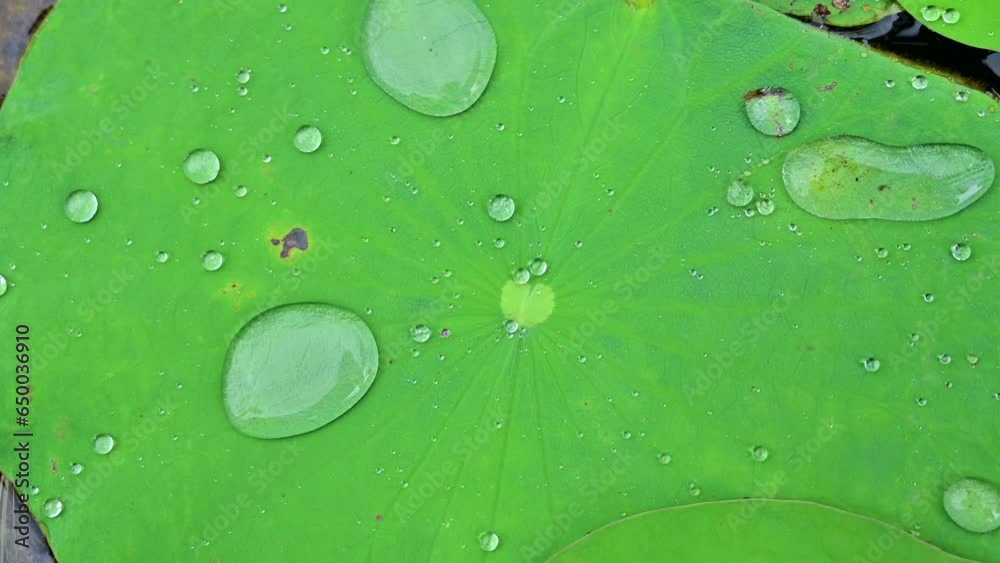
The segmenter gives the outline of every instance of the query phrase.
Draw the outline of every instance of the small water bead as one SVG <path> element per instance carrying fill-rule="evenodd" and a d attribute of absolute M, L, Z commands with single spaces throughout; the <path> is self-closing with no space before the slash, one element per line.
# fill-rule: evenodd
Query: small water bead
<path fill-rule="evenodd" d="M 280 13 L 284 13 L 287 12 L 287 5 L 283 4 L 280 4 L 279 7 L 279 11 Z"/>
<path fill-rule="evenodd" d="M 73 192 L 67 197 L 64 207 L 67 218 L 76 223 L 85 223 L 90 221 L 96 214 L 98 210 L 99 204 L 97 196 L 93 192 L 86 190 L 78 190 Z"/>
<path fill-rule="evenodd" d="M 746 113 L 752 126 L 757 130 L 767 135 L 780 137 L 791 133 L 799 122 L 801 111 L 800 103 L 788 90 L 778 87 L 769 87 L 748 92 L 744 96 Z"/>
<path fill-rule="evenodd" d="M 663 465 L 667 465 L 671 463 L 673 457 L 668 453 L 664 452 L 659 454 L 658 459 L 659 463 Z"/>
<path fill-rule="evenodd" d="M 961 14 L 959 10 L 955 9 L 947 9 L 941 14 L 941 18 L 944 23 L 950 24 L 954 24 L 958 22 L 961 18 Z"/>
<path fill-rule="evenodd" d="M 933 22 L 938 20 L 942 17 L 943 11 L 940 7 L 929 5 L 921 8 L 921 14 L 924 20 L 928 22 Z"/>
<path fill-rule="evenodd" d="M 317 127 L 310 125 L 304 125 L 298 129 L 294 136 L 293 141 L 294 146 L 301 152 L 306 153 L 311 153 L 316 151 L 322 143 L 322 133 Z"/>
<path fill-rule="evenodd" d="M 396 146 L 394 145 L 398 145 L 401 141 L 400 137 L 396 136 L 392 136 L 390 139 L 390 144 Z"/>
<path fill-rule="evenodd" d="M 967 354 L 966 358 L 969 364 L 974 367 L 978 365 L 980 361 L 980 357 L 974 354 Z"/>
<path fill-rule="evenodd" d="M 931 293 L 926 293 L 922 295 L 923 300 L 927 303 L 931 303 L 935 301 L 935 296 Z"/>
<path fill-rule="evenodd" d="M 62 512 L 64 507 L 63 502 L 59 499 L 48 499 L 43 505 L 43 512 L 46 517 L 51 518 L 57 518 Z"/>
<path fill-rule="evenodd" d="M 518 322 L 514 320 L 507 320 L 504 324 L 504 330 L 509 334 L 513 334 L 517 332 L 520 327 Z"/>
<path fill-rule="evenodd" d="M 972 250 L 970 246 L 964 243 L 957 243 L 951 246 L 951 254 L 954 259 L 958 261 L 964 261 L 968 260 L 971 256 Z"/>
<path fill-rule="evenodd" d="M 752 459 L 758 462 L 763 462 L 767 460 L 769 456 L 768 450 L 763 446 L 758 445 L 752 448 L 750 452 Z"/>
<path fill-rule="evenodd" d="M 942 354 L 938 355 L 938 357 L 939 362 L 943 365 L 947 365 L 951 363 L 952 359 L 950 355 L 948 354 Z"/>
<path fill-rule="evenodd" d="M 883 247 L 881 247 L 876 249 L 875 253 L 878 258 L 885 258 L 887 257 L 889 253 L 887 249 Z"/>
<path fill-rule="evenodd" d="M 928 401 L 924 398 L 918 398 L 916 401 L 917 405 L 921 407 L 926 406 L 927 402 Z"/>
<path fill-rule="evenodd" d="M 911 84 L 913 88 L 919 90 L 923 90 L 927 88 L 928 84 L 928 79 L 923 75 L 915 75 L 911 80 Z"/>
<path fill-rule="evenodd" d="M 696 497 L 700 496 L 701 492 L 701 490 L 698 486 L 697 484 L 692 482 L 693 483 L 689 483 L 689 492 L 692 496 Z"/>
<path fill-rule="evenodd" d="M 238 72 L 237 77 L 237 81 L 241 84 L 245 84 L 249 82 L 251 77 L 251 73 L 250 70 L 244 69 Z"/>
<path fill-rule="evenodd" d="M 894 88 L 896 84 L 894 80 L 890 79 L 885 81 L 885 86 L 889 88 Z"/>
<path fill-rule="evenodd" d="M 535 258 L 529 265 L 528 269 L 532 276 L 541 276 L 546 273 L 548 268 L 548 264 L 545 260 L 540 258 Z"/>
<path fill-rule="evenodd" d="M 958 91 L 955 93 L 955 97 L 956 101 L 961 102 L 967 102 L 969 97 L 969 93 L 966 91 Z"/>
<path fill-rule="evenodd" d="M 210 271 L 217 271 L 223 266 L 224 258 L 222 254 L 213 250 L 205 253 L 202 258 L 202 265 L 205 270 Z"/>
<path fill-rule="evenodd" d="M 513 275 L 514 281 L 519 284 L 526 284 L 530 281 L 531 273 L 526 269 L 522 268 L 515 271 Z"/>
<path fill-rule="evenodd" d="M 82 464 L 78 463 L 72 463 L 70 466 L 70 470 L 71 474 L 75 475 L 79 475 L 83 470 L 84 468 Z"/>
<path fill-rule="evenodd" d="M 872 357 L 867 359 L 862 362 L 864 369 L 868 372 L 872 373 L 877 372 L 880 368 L 880 361 L 877 359 Z"/>
<path fill-rule="evenodd" d="M 479 537 L 479 544 L 481 549 L 486 552 L 492 552 L 499 548 L 500 538 L 498 534 L 494 532 L 484 532 Z"/>
<path fill-rule="evenodd" d="M 182 166 L 183 172 L 188 179 L 194 183 L 201 185 L 209 183 L 213 181 L 218 177 L 221 167 L 221 163 L 218 157 L 213 151 L 206 149 L 197 149 L 188 154 L 184 161 Z"/>
<path fill-rule="evenodd" d="M 583 355 L 582 355 L 578 357 L 578 362 L 582 364 L 587 362 L 587 357 Z"/>
<path fill-rule="evenodd" d="M 951 485 L 944 491 L 943 502 L 946 513 L 958 525 L 965 530 L 976 533 L 987 533 L 1000 528 L 1000 489 L 991 483 L 975 478 L 962 478 Z"/>
<path fill-rule="evenodd" d="M 243 185 L 239 185 L 234 189 L 234 193 L 237 197 L 242 198 L 246 196 L 248 192 L 248 188 Z"/>
<path fill-rule="evenodd" d="M 761 199 L 756 202 L 756 209 L 758 213 L 764 216 L 769 215 L 773 213 L 775 209 L 775 205 L 773 200 L 767 199 Z"/>
<path fill-rule="evenodd" d="M 494 244 L 495 248 L 502 248 L 504 247 L 506 243 L 504 239 L 502 238 L 499 238 L 495 239 Z"/>
<path fill-rule="evenodd" d="M 631 432 L 626 430 L 622 432 L 622 437 L 627 440 L 627 439 L 631 439 L 632 435 L 632 433 Z"/>
<path fill-rule="evenodd" d="M 168 253 L 164 251 L 159 251 L 155 256 L 156 261 L 159 263 L 164 263 L 168 261 L 169 259 L 169 255 Z"/>
<path fill-rule="evenodd" d="M 97 454 L 104 455 L 108 454 L 114 449 L 115 441 L 111 435 L 105 434 L 96 435 L 94 442 L 94 450 Z"/>
<path fill-rule="evenodd" d="M 5 277 L 1 274 L 0 275 L 0 296 L 3 296 L 7 291 L 8 287 L 8 283 Z"/>
<path fill-rule="evenodd" d="M 727 202 L 736 207 L 743 207 L 749 204 L 752 200 L 754 196 L 753 190 L 745 183 L 741 180 L 735 180 L 729 187 L 727 191 Z"/>
<path fill-rule="evenodd" d="M 410 330 L 410 335 L 413 340 L 418 343 L 425 343 L 431 338 L 431 329 L 425 325 L 421 324 L 413 326 Z"/>
<path fill-rule="evenodd" d="M 514 214 L 516 206 L 514 200 L 509 196 L 501 194 L 497 194 L 488 201 L 487 209 L 489 216 L 496 221 L 503 222 L 509 220 Z"/>

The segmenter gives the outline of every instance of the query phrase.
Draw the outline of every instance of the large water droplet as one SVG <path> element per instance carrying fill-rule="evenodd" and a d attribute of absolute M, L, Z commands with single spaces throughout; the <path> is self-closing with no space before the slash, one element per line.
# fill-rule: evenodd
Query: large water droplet
<path fill-rule="evenodd" d="M 514 281 L 519 284 L 525 284 L 529 282 L 531 277 L 529 270 L 522 268 L 514 271 L 513 277 Z"/>
<path fill-rule="evenodd" d="M 967 531 L 978 533 L 987 533 L 1000 528 L 1000 489 L 988 482 L 973 478 L 963 478 L 949 486 L 945 491 L 943 501 L 946 512 L 954 522 Z"/>
<path fill-rule="evenodd" d="M 779 87 L 769 87 L 748 92 L 744 97 L 747 115 L 753 127 L 764 134 L 780 137 L 791 133 L 799 122 L 801 112 L 800 103 L 789 91 Z"/>
<path fill-rule="evenodd" d="M 114 449 L 115 441 L 111 435 L 105 434 L 96 435 L 94 442 L 94 450 L 97 454 L 104 455 L 109 453 Z"/>
<path fill-rule="evenodd" d="M 293 141 L 294 146 L 300 151 L 304 153 L 311 153 L 317 150 L 320 146 L 322 142 L 322 134 L 317 127 L 310 125 L 305 125 L 298 129 L 294 136 Z"/>
<path fill-rule="evenodd" d="M 945 10 L 941 15 L 941 18 L 944 23 L 950 24 L 954 24 L 958 22 L 961 16 L 960 11 L 954 8 Z"/>
<path fill-rule="evenodd" d="M 373 335 L 367 325 L 354 314 L 327 304 L 307 303 L 281 306 L 259 315 L 246 324 L 233 340 L 227 355 L 223 376 L 223 396 L 227 415 L 234 426 L 245 435 L 261 438 L 279 438 L 297 435 L 317 429 L 340 417 L 359 401 L 373 383 L 378 368 L 378 352 Z"/>
<path fill-rule="evenodd" d="M 202 266 L 208 271 L 216 271 L 221 268 L 224 262 L 224 258 L 222 254 L 216 251 L 207 251 L 202 258 Z"/>
<path fill-rule="evenodd" d="M 43 505 L 43 513 L 49 518 L 57 518 L 62 512 L 64 507 L 63 502 L 59 499 L 48 499 Z"/>
<path fill-rule="evenodd" d="M 731 205 L 738 207 L 743 207 L 749 204 L 752 200 L 754 196 L 753 189 L 749 187 L 743 180 L 736 179 L 729 187 L 727 191 L 727 202 Z"/>
<path fill-rule="evenodd" d="M 941 18 L 943 10 L 937 6 L 929 5 L 921 8 L 921 14 L 924 20 L 929 22 L 933 22 L 938 20 Z"/>
<path fill-rule="evenodd" d="M 419 2 L 400 2 L 396 0 L 370 0 L 363 27 L 362 41 L 366 66 L 374 81 L 391 96 L 413 110 L 432 116 L 448 116 L 462 112 L 474 104 L 482 94 L 493 72 L 497 51 L 496 39 L 492 27 L 473 0 L 426 0 Z"/>
<path fill-rule="evenodd" d="M 499 547 L 500 539 L 498 534 L 494 532 L 485 532 L 479 536 L 479 543 L 482 550 L 488 552 L 493 552 Z"/>
<path fill-rule="evenodd" d="M 763 446 L 758 445 L 752 448 L 750 453 L 753 460 L 760 462 L 766 461 L 769 457 L 769 453 L 767 449 Z"/>
<path fill-rule="evenodd" d="M 865 370 L 871 373 L 877 372 L 880 368 L 880 361 L 875 358 L 868 358 L 862 362 L 863 366 Z"/>
<path fill-rule="evenodd" d="M 64 208 L 67 218 L 76 223 L 85 223 L 90 221 L 96 214 L 98 210 L 99 204 L 97 196 L 93 192 L 86 190 L 78 190 L 73 192 L 67 197 Z"/>
<path fill-rule="evenodd" d="M 70 466 L 70 472 L 74 475 L 78 475 L 82 472 L 84 468 L 82 464 L 78 463 L 72 463 Z"/>
<path fill-rule="evenodd" d="M 548 267 L 548 263 L 544 259 L 540 258 L 535 258 L 529 265 L 528 269 L 532 276 L 539 276 L 544 275 L 547 271 Z"/>
<path fill-rule="evenodd" d="M 911 80 L 911 84 L 913 88 L 919 90 L 923 90 L 927 88 L 928 84 L 928 79 L 923 75 L 915 75 Z"/>
<path fill-rule="evenodd" d="M 411 338 L 418 343 L 423 343 L 428 341 L 431 336 L 431 329 L 425 325 L 419 324 L 411 328 L 410 331 Z"/>
<path fill-rule="evenodd" d="M 951 254 L 955 260 L 960 261 L 966 261 L 971 257 L 972 251 L 971 247 L 969 245 L 960 242 L 952 245 L 951 250 Z"/>
<path fill-rule="evenodd" d="M 185 159 L 183 165 L 183 171 L 186 177 L 191 181 L 199 185 L 209 183 L 215 180 L 218 176 L 221 166 L 219 158 L 213 151 L 205 149 L 198 149 L 191 152 Z"/>
<path fill-rule="evenodd" d="M 8 287 L 8 283 L 5 277 L 1 274 L 0 275 L 0 296 L 3 296 L 7 291 Z"/>
<path fill-rule="evenodd" d="M 487 210 L 490 217 L 497 221 L 503 222 L 509 220 L 513 215 L 515 211 L 515 201 L 507 195 L 499 194 L 490 199 L 487 206 Z"/>
<path fill-rule="evenodd" d="M 862 219 L 869 218 L 908 221 L 930 220 L 952 215 L 971 205 L 989 189 L 995 178 L 994 162 L 984 152 L 972 146 L 941 144 L 899 147 L 880 144 L 863 138 L 844 136 L 825 139 L 800 146 L 789 153 L 783 166 L 783 180 L 792 199 L 805 210 L 817 216 L 833 219 Z"/>

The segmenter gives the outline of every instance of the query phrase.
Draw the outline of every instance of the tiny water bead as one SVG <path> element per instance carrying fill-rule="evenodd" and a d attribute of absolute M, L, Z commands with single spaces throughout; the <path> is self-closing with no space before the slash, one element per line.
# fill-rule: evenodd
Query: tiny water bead
<path fill-rule="evenodd" d="M 155 256 L 155 260 L 159 263 L 164 263 L 168 261 L 169 259 L 169 255 L 168 253 L 164 251 L 159 251 Z"/>
<path fill-rule="evenodd" d="M 775 205 L 773 200 L 767 199 L 761 199 L 756 202 L 756 209 L 759 214 L 763 216 L 767 216 L 772 214 L 775 209 Z"/>
<path fill-rule="evenodd" d="M 79 475 L 83 470 L 84 469 L 82 464 L 78 463 L 72 463 L 70 466 L 70 470 L 71 474 L 75 475 Z"/>
<path fill-rule="evenodd" d="M 548 263 L 544 259 L 540 258 L 535 258 L 529 265 L 528 269 L 532 276 L 542 276 L 547 272 L 548 268 Z"/>
<path fill-rule="evenodd" d="M 934 302 L 935 298 L 935 296 L 931 293 L 924 293 L 922 297 L 923 299 L 926 303 L 930 303 Z"/>
<path fill-rule="evenodd" d="M 293 144 L 300 152 L 307 153 L 315 152 L 319 148 L 322 143 L 322 134 L 317 127 L 310 125 L 306 125 L 299 128 L 295 134 L 293 140 Z"/>
<path fill-rule="evenodd" d="M 924 20 L 928 22 L 933 22 L 939 20 L 942 16 L 943 10 L 939 7 L 931 5 L 927 5 L 921 9 L 921 14 Z"/>
<path fill-rule="evenodd" d="M 884 258 L 888 257 L 889 253 L 887 249 L 883 247 L 881 247 L 876 249 L 875 253 L 878 258 Z"/>
<path fill-rule="evenodd" d="M 224 258 L 222 254 L 217 251 L 207 251 L 202 258 L 202 265 L 205 270 L 210 271 L 216 271 L 220 269 L 224 262 Z"/>
<path fill-rule="evenodd" d="M 737 179 L 729 185 L 727 192 L 727 202 L 731 205 L 737 207 L 743 207 L 750 204 L 754 196 L 753 189 L 741 180 Z"/>
<path fill-rule="evenodd" d="M 894 88 L 896 84 L 894 80 L 890 79 L 889 79 L 885 81 L 885 86 L 888 88 Z"/>
<path fill-rule="evenodd" d="M 64 507 L 63 502 L 59 499 L 48 499 L 43 505 L 43 512 L 46 517 L 51 518 L 57 518 L 62 512 Z"/>
<path fill-rule="evenodd" d="M 487 207 L 487 211 L 490 217 L 495 220 L 501 222 L 509 220 L 514 214 L 516 205 L 514 201 L 510 196 L 498 194 L 489 200 Z"/>
<path fill-rule="evenodd" d="M 947 365 L 951 363 L 952 359 L 950 355 L 948 354 L 942 354 L 938 355 L 938 357 L 939 362 L 943 365 Z"/>
<path fill-rule="evenodd" d="M 963 478 L 950 485 L 944 492 L 943 502 L 946 513 L 960 527 L 968 531 L 976 533 L 987 533 L 1000 528 L 1000 489 L 991 483 L 975 478 Z"/>
<path fill-rule="evenodd" d="M 251 78 L 251 74 L 250 70 L 244 69 L 238 72 L 237 77 L 237 82 L 241 84 L 245 84 L 249 82 Z"/>
<path fill-rule="evenodd" d="M 234 193 L 237 197 L 242 198 L 246 196 L 248 192 L 248 188 L 243 185 L 239 185 L 234 189 Z"/>
<path fill-rule="evenodd" d="M 769 87 L 748 92 L 744 96 L 747 115 L 752 126 L 760 132 L 768 135 L 780 137 L 791 133 L 799 122 L 801 111 L 800 103 L 788 90 L 778 87 Z"/>
<path fill-rule="evenodd" d="M 941 15 L 941 19 L 944 23 L 949 24 L 954 24 L 958 22 L 961 18 L 961 14 L 959 10 L 955 9 L 946 9 Z"/>
<path fill-rule="evenodd" d="M 829 219 L 880 219 L 900 221 L 925 221 L 950 216 L 968 207 L 986 193 L 995 180 L 994 161 L 980 149 L 966 145 L 936 144 L 896 147 L 857 137 L 837 136 L 808 143 L 791 150 L 785 160 L 782 173 L 785 187 L 795 203 L 810 214 Z"/>
<path fill-rule="evenodd" d="M 514 281 L 519 284 L 526 284 L 530 281 L 531 275 L 527 269 L 522 268 L 514 271 L 513 277 Z"/>
<path fill-rule="evenodd" d="M 205 149 L 197 149 L 188 154 L 183 163 L 183 171 L 186 177 L 195 184 L 203 185 L 214 181 L 218 176 L 221 168 L 221 164 L 219 158 L 213 151 Z"/>
<path fill-rule="evenodd" d="M 484 532 L 479 537 L 479 544 L 481 549 L 486 552 L 493 552 L 499 547 L 500 541 L 499 535 L 494 532 Z"/>
<path fill-rule="evenodd" d="M 862 362 L 864 369 L 868 372 L 873 373 L 879 370 L 881 365 L 879 360 L 873 357 L 867 359 Z"/>
<path fill-rule="evenodd" d="M 513 334 L 517 332 L 520 327 L 518 322 L 513 320 L 507 320 L 504 324 L 504 330 L 509 334 Z"/>
<path fill-rule="evenodd" d="M 93 219 L 98 210 L 99 204 L 96 194 L 87 190 L 78 190 L 73 192 L 67 197 L 64 208 L 67 218 L 71 221 L 77 223 L 86 223 Z"/>
<path fill-rule="evenodd" d="M 413 326 L 410 330 L 410 335 L 413 340 L 418 343 L 425 343 L 431 338 L 431 329 L 425 325 L 421 324 Z"/>
<path fill-rule="evenodd" d="M 923 90 L 927 88 L 928 84 L 928 79 L 923 75 L 915 75 L 911 80 L 911 84 L 913 88 L 919 90 Z"/>
<path fill-rule="evenodd" d="M 769 456 L 768 450 L 763 446 L 757 446 L 753 447 L 750 451 L 753 460 L 759 462 L 763 462 L 767 460 Z"/>
<path fill-rule="evenodd" d="M 343 415 L 364 396 L 374 381 L 378 366 L 378 350 L 371 331 L 361 318 L 351 312 L 324 303 L 302 303 L 281 306 L 263 313 L 248 322 L 233 340 L 228 351 L 223 372 L 223 397 L 227 416 L 236 429 L 246 435 L 259 438 L 282 438 L 316 430 Z"/>
<path fill-rule="evenodd" d="M 97 454 L 104 455 L 109 453 L 114 449 L 115 441 L 111 435 L 105 434 L 100 434 L 94 438 L 94 450 Z"/>
<path fill-rule="evenodd" d="M 474 0 L 427 0 L 419 2 L 399 2 L 395 0 L 373 0 L 369 3 L 361 32 L 364 62 L 373 80 L 389 95 L 410 109 L 430 116 L 448 116 L 460 113 L 472 106 L 482 95 L 493 73 L 497 52 L 497 41 L 491 25 Z"/>
<path fill-rule="evenodd" d="M 967 102 L 969 97 L 969 93 L 966 91 L 958 91 L 955 93 L 955 97 L 956 101 L 961 102 Z"/>
<path fill-rule="evenodd" d="M 954 259 L 958 261 L 966 261 L 971 257 L 972 253 L 971 247 L 964 243 L 956 243 L 951 246 L 951 254 Z"/>
<path fill-rule="evenodd" d="M 672 460 L 672 456 L 668 453 L 664 452 L 659 454 L 657 458 L 660 464 L 665 465 L 670 464 Z"/>

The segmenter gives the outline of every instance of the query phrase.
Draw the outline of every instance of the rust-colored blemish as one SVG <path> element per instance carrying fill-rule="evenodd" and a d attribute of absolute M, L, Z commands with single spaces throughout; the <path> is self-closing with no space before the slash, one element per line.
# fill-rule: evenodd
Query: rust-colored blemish
<path fill-rule="evenodd" d="M 298 249 L 304 251 L 308 249 L 309 245 L 307 232 L 303 228 L 295 227 L 282 239 L 271 239 L 271 244 L 275 246 L 282 246 L 282 250 L 280 254 L 281 258 L 285 259 L 289 258 L 293 249 Z"/>

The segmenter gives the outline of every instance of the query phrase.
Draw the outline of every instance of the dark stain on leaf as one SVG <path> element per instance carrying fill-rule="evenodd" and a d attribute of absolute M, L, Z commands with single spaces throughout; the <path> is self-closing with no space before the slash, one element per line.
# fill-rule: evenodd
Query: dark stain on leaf
<path fill-rule="evenodd" d="M 291 230 L 283 239 L 271 239 L 271 243 L 276 246 L 282 245 L 281 258 L 289 258 L 290 254 L 293 249 L 299 249 L 303 251 L 308 249 L 308 233 L 303 229 L 296 227 Z"/>

